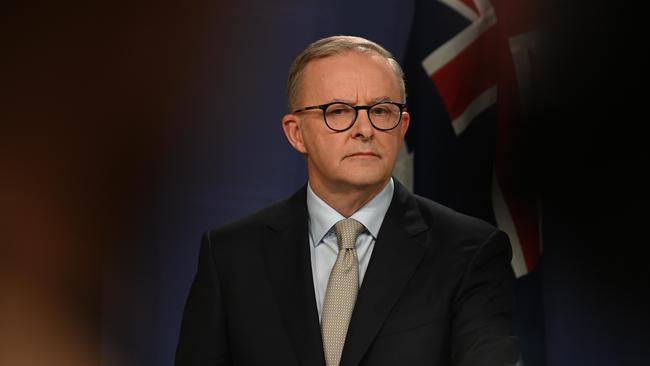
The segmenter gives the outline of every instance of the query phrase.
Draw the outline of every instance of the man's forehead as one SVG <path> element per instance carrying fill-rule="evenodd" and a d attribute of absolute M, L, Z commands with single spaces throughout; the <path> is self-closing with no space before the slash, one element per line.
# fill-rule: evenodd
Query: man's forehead
<path fill-rule="evenodd" d="M 389 61 L 382 56 L 375 53 L 347 52 L 349 53 L 339 54 L 313 60 L 307 64 L 304 71 L 303 77 L 308 83 L 326 84 L 336 88 L 336 83 L 343 81 L 360 80 L 364 77 L 373 76 L 378 80 L 389 80 L 397 82 L 397 78 L 391 66 Z"/>
<path fill-rule="evenodd" d="M 303 76 L 303 85 L 302 92 L 313 93 L 323 92 L 322 88 L 337 89 L 354 86 L 365 87 L 371 87 L 377 89 L 377 94 L 372 96 L 373 100 L 388 99 L 388 95 L 399 91 L 399 81 L 389 62 L 381 55 L 373 53 L 350 52 L 313 60 L 306 65 Z"/>
<path fill-rule="evenodd" d="M 296 88 L 290 109 L 294 110 L 310 105 L 319 105 L 339 101 L 354 105 L 358 104 L 369 105 L 381 101 L 403 101 L 404 97 L 403 88 L 401 81 L 401 71 L 396 70 L 392 62 L 383 55 L 375 51 L 365 51 L 350 50 L 314 59 L 306 63 L 299 78 L 299 84 Z"/>

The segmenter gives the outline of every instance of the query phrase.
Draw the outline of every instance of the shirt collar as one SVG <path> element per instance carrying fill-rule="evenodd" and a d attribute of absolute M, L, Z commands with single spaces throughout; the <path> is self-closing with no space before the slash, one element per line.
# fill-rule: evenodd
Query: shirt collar
<path fill-rule="evenodd" d="M 313 245 L 317 246 L 337 222 L 345 218 L 314 193 L 309 183 L 307 189 L 307 206 L 309 214 L 309 227 Z M 355 212 L 351 217 L 363 224 L 369 233 L 376 239 L 380 228 L 393 196 L 394 188 L 394 183 L 392 177 L 382 191 L 374 197 L 365 205 Z"/>

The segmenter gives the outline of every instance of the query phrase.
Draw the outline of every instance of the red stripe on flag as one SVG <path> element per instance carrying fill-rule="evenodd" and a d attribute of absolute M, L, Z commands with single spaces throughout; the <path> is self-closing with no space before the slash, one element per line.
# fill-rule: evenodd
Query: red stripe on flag
<path fill-rule="evenodd" d="M 476 14 L 479 14 L 479 11 L 476 5 L 474 0 L 460 0 L 460 2 L 464 4 L 469 8 L 473 10 Z"/>
<path fill-rule="evenodd" d="M 476 40 L 459 53 L 456 57 L 432 74 L 431 79 L 435 84 L 452 120 L 460 116 L 467 108 L 469 104 L 485 91 L 497 83 L 497 65 L 493 62 L 497 47 L 498 35 L 494 27 L 487 30 Z"/>

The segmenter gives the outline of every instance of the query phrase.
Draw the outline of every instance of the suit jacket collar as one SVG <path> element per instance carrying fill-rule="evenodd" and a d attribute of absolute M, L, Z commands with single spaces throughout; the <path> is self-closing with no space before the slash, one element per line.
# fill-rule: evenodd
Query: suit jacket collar
<path fill-rule="evenodd" d="M 425 251 L 427 225 L 421 216 L 415 198 L 395 179 L 395 191 L 377 238 L 371 259 L 358 295 L 341 360 L 341 365 L 357 365 L 371 344 L 407 282 L 415 271 Z M 269 241 L 262 246 L 268 273 L 279 310 L 300 364 L 307 365 L 324 365 L 321 333 L 314 293 L 309 248 L 307 211 L 306 204 L 306 185 L 281 205 L 278 212 L 268 219 L 268 227 L 274 232 Z"/>
<path fill-rule="evenodd" d="M 272 234 L 262 247 L 266 268 L 278 309 L 298 360 L 298 364 L 324 366 L 324 358 L 319 320 L 317 310 L 313 285 L 309 245 L 306 200 L 306 186 L 304 186 L 289 199 L 281 204 L 278 210 L 274 211 L 267 221 Z"/>
<path fill-rule="evenodd" d="M 358 365 L 380 330 L 386 318 L 397 301 L 407 283 L 414 273 L 422 259 L 426 249 L 427 226 L 419 211 L 415 198 L 395 179 L 395 192 L 392 201 L 380 230 L 370 262 L 360 289 L 350 323 L 340 365 Z"/>

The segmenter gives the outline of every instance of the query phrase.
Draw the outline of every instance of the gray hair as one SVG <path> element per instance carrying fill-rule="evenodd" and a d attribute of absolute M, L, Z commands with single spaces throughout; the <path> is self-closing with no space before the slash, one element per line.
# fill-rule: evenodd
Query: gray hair
<path fill-rule="evenodd" d="M 310 61 L 349 52 L 369 53 L 373 52 L 385 58 L 391 66 L 399 83 L 402 100 L 401 102 L 405 102 L 406 96 L 404 78 L 404 74 L 399 64 L 391 53 L 378 44 L 369 40 L 360 37 L 350 36 L 331 36 L 333 37 L 324 38 L 312 43 L 299 54 L 294 60 L 289 70 L 287 85 L 287 95 L 289 112 L 295 110 L 298 96 L 302 86 L 301 84 L 305 67 Z"/>

